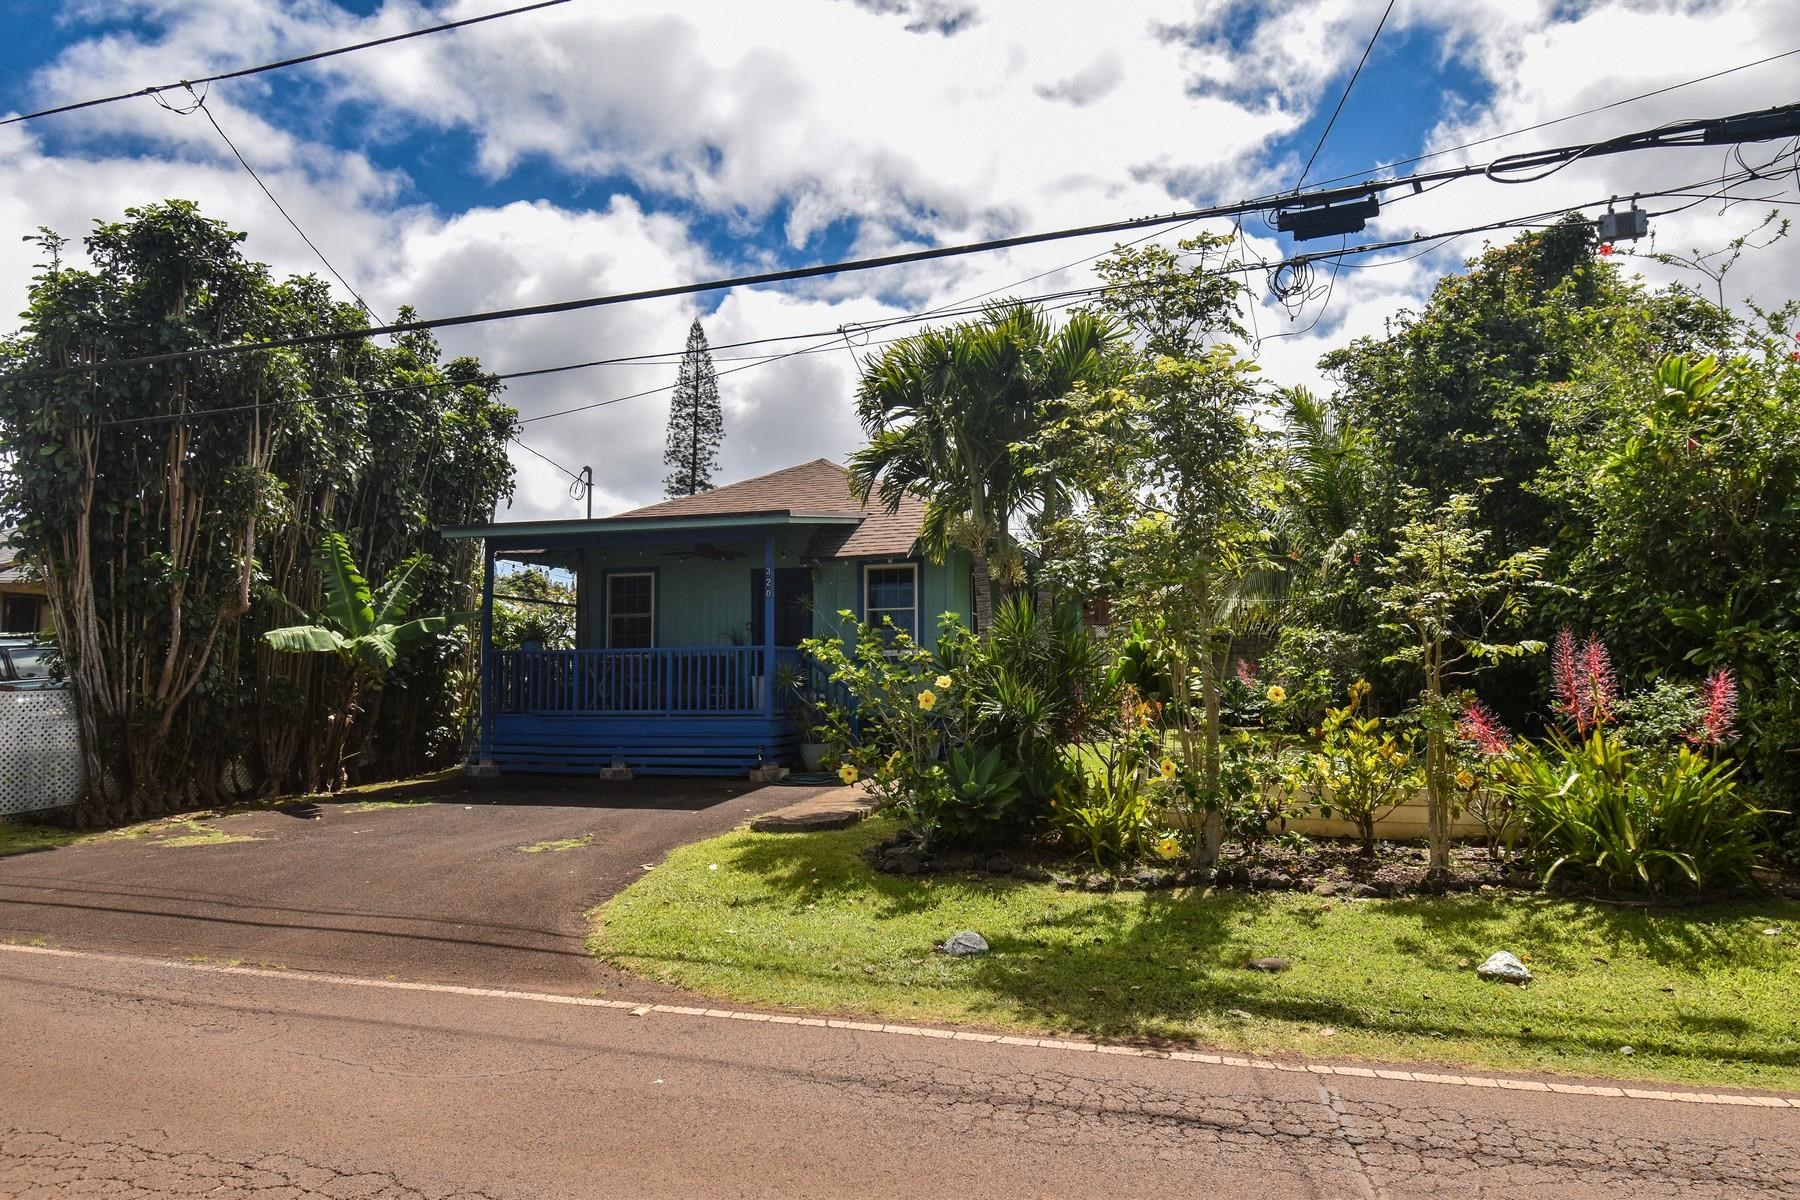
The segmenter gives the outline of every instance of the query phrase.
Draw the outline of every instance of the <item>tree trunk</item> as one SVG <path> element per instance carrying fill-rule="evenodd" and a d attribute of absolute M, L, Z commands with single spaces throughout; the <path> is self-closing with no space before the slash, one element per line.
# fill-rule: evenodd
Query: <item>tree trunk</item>
<path fill-rule="evenodd" d="M 986 634 L 991 630 L 994 598 L 987 551 L 984 546 L 976 546 L 971 553 L 973 568 L 973 614 L 976 632 Z"/>

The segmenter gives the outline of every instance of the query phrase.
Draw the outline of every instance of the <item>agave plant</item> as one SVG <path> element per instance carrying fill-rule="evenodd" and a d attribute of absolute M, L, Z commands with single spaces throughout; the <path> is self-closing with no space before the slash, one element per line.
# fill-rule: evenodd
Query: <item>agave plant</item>
<path fill-rule="evenodd" d="M 340 693 L 326 741 L 326 777 L 341 785 L 343 750 L 364 693 L 380 688 L 406 646 L 472 619 L 476 613 L 435 614 L 405 619 L 427 580 L 432 559 L 421 553 L 402 561 L 378 587 L 372 588 L 353 561 L 345 535 L 336 531 L 324 534 L 314 552 L 326 602 L 322 610 L 312 614 L 280 596 L 280 602 L 307 619 L 307 623 L 272 629 L 263 634 L 265 643 L 278 652 L 332 654 L 344 667 Z"/>

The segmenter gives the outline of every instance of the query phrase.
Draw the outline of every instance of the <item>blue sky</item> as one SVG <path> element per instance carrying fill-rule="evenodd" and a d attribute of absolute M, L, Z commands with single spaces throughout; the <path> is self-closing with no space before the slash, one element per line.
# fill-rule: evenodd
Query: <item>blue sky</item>
<path fill-rule="evenodd" d="M 213 87 L 208 107 L 309 233 L 380 312 L 405 304 L 445 314 L 1160 212 L 1292 186 L 1386 0 L 1186 0 L 1101 6 L 1058 0 L 768 0 L 755 4 L 579 0 L 559 8 Z M 1399 2 L 1310 176 L 1316 182 L 1453 142 L 1517 127 L 1800 45 L 1800 14 L 1769 0 L 1585 3 L 1473 0 L 1456 5 Z M 0 10 L 0 108 L 25 109 L 246 65 L 506 7 L 507 0 L 17 0 Z M 0 210 L 19 234 L 46 223 L 70 235 L 133 204 L 182 194 L 249 234 L 248 251 L 286 272 L 322 270 L 203 123 L 140 99 L 0 131 L 0 164 L 16 181 Z M 1018 281 L 1106 249 L 1093 239 L 893 272 L 448 333 L 444 343 L 502 370 L 679 348 L 688 320 L 701 314 L 715 343 L 836 328 L 919 310 Z M 728 376 L 725 470 L 732 477 L 854 448 L 854 358 L 822 342 L 816 352 Z M 1418 301 L 1477 241 L 1417 260 L 1343 275 L 1328 304 L 1287 313 L 1253 284 L 1259 329 L 1298 334 L 1253 348 L 1271 379 L 1319 385 L 1317 356 Z M 526 441 L 568 466 L 596 465 L 598 512 L 655 498 L 664 399 L 653 396 L 527 425 Z M 1371 228 L 1380 237 L 1448 227 L 1663 182 L 1674 163 L 1585 163 L 1530 190 L 1475 183 L 1411 200 Z M 1787 100 L 1779 64 L 1498 146 L 1514 150 Z M 510 396 L 527 418 L 666 385 L 675 371 L 668 363 L 522 383 Z M 557 470 L 523 453 L 514 516 L 573 509 Z M 1739 217 L 1698 211 L 1658 230 L 1678 243 L 1730 236 Z M 17 311 L 29 271 L 29 251 L 0 243 L 0 281 Z M 1292 248 L 1253 219 L 1245 230 L 1253 257 L 1278 257 Z M 1092 278 L 1078 264 L 1023 287 L 1047 292 Z M 1785 262 L 1745 274 L 1766 297 Z"/>

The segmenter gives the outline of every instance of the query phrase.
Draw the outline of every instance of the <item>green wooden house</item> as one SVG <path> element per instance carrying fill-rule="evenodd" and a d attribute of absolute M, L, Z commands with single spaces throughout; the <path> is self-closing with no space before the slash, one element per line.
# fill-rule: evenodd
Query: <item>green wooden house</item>
<path fill-rule="evenodd" d="M 623 767 L 640 774 L 740 774 L 759 765 L 791 765 L 799 736 L 784 681 L 806 675 L 798 646 L 807 637 L 853 634 L 837 614 L 845 609 L 865 621 L 888 619 L 929 646 L 935 644 L 939 613 L 970 613 L 972 577 L 968 556 L 957 550 L 942 564 L 922 554 L 917 544 L 924 505 L 909 497 L 894 513 L 856 501 L 843 466 L 823 459 L 601 519 L 512 522 L 447 529 L 445 537 L 483 539 L 486 565 L 482 618 L 483 702 L 470 765 L 483 771 L 588 773 Z M 576 648 L 495 651 L 491 636 L 497 560 L 549 565 L 567 570 L 576 580 Z"/>

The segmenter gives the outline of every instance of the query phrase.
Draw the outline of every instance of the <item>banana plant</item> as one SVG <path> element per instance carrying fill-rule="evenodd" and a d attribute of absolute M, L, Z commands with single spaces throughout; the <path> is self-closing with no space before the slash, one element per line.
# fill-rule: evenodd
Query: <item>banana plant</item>
<path fill-rule="evenodd" d="M 404 560 L 378 588 L 371 589 L 352 558 L 344 534 L 330 531 L 323 536 L 314 554 L 325 596 L 324 610 L 310 614 L 282 598 L 291 607 L 311 622 L 266 631 L 264 641 L 275 651 L 294 653 L 332 653 L 353 673 L 363 676 L 364 683 L 381 683 L 406 645 L 472 619 L 476 613 L 437 614 L 403 620 L 425 584 L 431 564 L 430 557 L 421 553 Z"/>
<path fill-rule="evenodd" d="M 467 612 L 429 615 L 405 619 L 428 579 L 431 557 L 419 553 L 401 562 L 378 587 L 372 588 L 353 561 L 345 535 L 335 531 L 324 534 L 314 552 L 325 599 L 324 608 L 314 614 L 277 595 L 277 599 L 308 621 L 265 632 L 264 642 L 276 652 L 332 654 L 343 666 L 343 679 L 335 712 L 326 739 L 326 777 L 343 784 L 343 750 L 364 692 L 380 689 L 406 646 L 469 621 L 478 614 Z"/>

